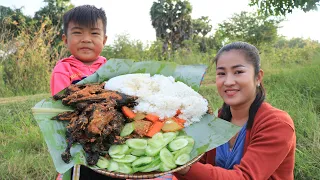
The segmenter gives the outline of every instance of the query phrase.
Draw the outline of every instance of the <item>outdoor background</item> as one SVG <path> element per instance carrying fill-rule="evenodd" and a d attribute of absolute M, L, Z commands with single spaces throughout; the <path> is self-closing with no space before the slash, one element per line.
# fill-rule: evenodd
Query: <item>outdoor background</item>
<path fill-rule="evenodd" d="M 214 8 L 220 13 L 214 12 L 210 13 L 210 4 L 205 4 L 205 1 L 171 0 L 142 0 L 130 1 L 121 0 L 123 8 L 119 5 L 114 9 L 115 1 L 105 1 L 109 6 L 101 6 L 106 12 L 108 18 L 107 33 L 109 40 L 101 55 L 109 59 L 113 58 L 132 59 L 138 61 L 150 60 L 169 61 L 181 64 L 205 64 L 209 67 L 200 91 L 209 101 L 211 106 L 215 109 L 219 108 L 222 102 L 216 91 L 215 84 L 215 65 L 211 62 L 218 50 L 225 44 L 235 41 L 246 41 L 256 46 L 260 50 L 262 68 L 265 72 L 264 83 L 267 93 L 267 101 L 276 107 L 287 111 L 293 119 L 296 127 L 297 142 L 295 172 L 295 179 L 308 180 L 319 179 L 320 165 L 320 80 L 320 29 L 316 22 L 320 19 L 319 6 L 319 1 L 255 0 L 243 1 L 226 1 L 229 3 L 216 3 Z M 21 7 L 23 1 L 16 0 L 1 2 L 0 7 L 0 179 L 54 179 L 57 174 L 39 128 L 32 116 L 31 109 L 35 104 L 42 99 L 50 96 L 49 84 L 51 72 L 56 62 L 60 59 L 70 55 L 61 40 L 62 30 L 62 14 L 71 8 L 86 2 L 65 0 L 38 0 L 38 9 L 33 9 Z M 141 18 L 130 19 L 130 13 L 139 13 Z"/>

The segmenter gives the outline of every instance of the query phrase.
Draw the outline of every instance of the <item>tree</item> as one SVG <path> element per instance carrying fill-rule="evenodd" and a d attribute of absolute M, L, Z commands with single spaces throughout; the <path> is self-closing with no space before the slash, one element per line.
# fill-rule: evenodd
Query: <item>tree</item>
<path fill-rule="evenodd" d="M 248 5 L 253 6 L 258 6 L 260 12 L 263 12 L 264 14 L 275 15 L 286 15 L 287 13 L 291 13 L 293 9 L 301 9 L 305 12 L 312 10 L 317 10 L 317 6 L 320 6 L 319 2 L 320 0 L 251 0 L 250 4 Z"/>
<path fill-rule="evenodd" d="M 50 20 L 52 25 L 52 27 L 57 27 L 56 33 L 56 37 L 54 37 L 53 42 L 52 41 L 54 47 L 55 46 L 61 42 L 61 35 L 63 34 L 62 21 L 63 14 L 67 11 L 74 7 L 75 6 L 71 4 L 70 0 L 44 0 L 44 2 L 48 4 L 47 5 L 43 7 L 38 11 L 35 14 L 34 19 L 37 20 L 39 25 L 43 22 L 44 19 Z M 50 27 L 48 26 L 48 28 L 52 28 Z"/>
<path fill-rule="evenodd" d="M 259 15 L 256 13 L 241 12 L 240 14 L 234 14 L 231 18 L 227 20 L 222 23 L 218 24 L 218 28 L 215 34 L 215 36 L 221 40 L 223 44 L 234 41 L 245 41 L 254 45 L 259 46 L 264 43 L 269 43 L 274 41 L 277 37 L 277 31 L 279 24 L 282 20 L 278 18 L 272 18 L 265 15 Z"/>
<path fill-rule="evenodd" d="M 188 0 L 159 0 L 154 2 L 151 8 L 150 13 L 152 25 L 155 29 L 157 38 L 163 41 L 163 53 L 167 51 L 170 47 L 172 51 L 177 49 L 182 46 L 183 41 L 191 38 L 192 34 L 192 24 L 191 17 L 192 7 Z"/>
<path fill-rule="evenodd" d="M 203 16 L 197 19 L 192 20 L 192 27 L 194 36 L 193 38 L 195 41 L 197 37 L 201 34 L 203 36 L 201 37 L 200 50 L 202 52 L 206 52 L 207 50 L 206 40 L 205 37 L 212 29 L 212 25 L 209 24 L 211 20 L 210 20 L 208 16 Z"/>
<path fill-rule="evenodd" d="M 0 32 L 1 36 L 5 36 L 0 38 L 4 40 L 5 41 L 9 40 L 12 38 L 17 36 L 20 32 L 20 27 L 26 25 L 32 21 L 32 18 L 28 16 L 25 16 L 22 12 L 22 8 L 12 9 L 8 7 L 2 6 L 0 6 Z M 8 33 L 10 33 L 10 36 L 7 36 Z"/>

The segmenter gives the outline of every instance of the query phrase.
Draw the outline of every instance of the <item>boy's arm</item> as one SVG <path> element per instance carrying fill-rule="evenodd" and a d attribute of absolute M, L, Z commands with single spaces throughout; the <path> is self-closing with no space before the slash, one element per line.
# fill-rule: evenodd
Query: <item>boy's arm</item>
<path fill-rule="evenodd" d="M 53 72 L 52 77 L 51 75 L 50 87 L 52 96 L 58 93 L 62 90 L 67 87 L 71 84 L 71 81 L 69 76 L 63 73 L 57 72 Z"/>

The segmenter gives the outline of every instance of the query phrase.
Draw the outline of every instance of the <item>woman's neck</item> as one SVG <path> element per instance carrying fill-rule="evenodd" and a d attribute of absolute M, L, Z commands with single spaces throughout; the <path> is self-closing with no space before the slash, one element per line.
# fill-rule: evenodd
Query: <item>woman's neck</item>
<path fill-rule="evenodd" d="M 249 111 L 250 107 L 253 102 L 253 100 L 251 101 L 249 101 L 244 104 L 242 104 L 238 106 L 231 106 L 230 109 L 232 115 L 231 122 L 232 123 L 238 126 L 242 126 L 248 121 L 249 115 Z"/>

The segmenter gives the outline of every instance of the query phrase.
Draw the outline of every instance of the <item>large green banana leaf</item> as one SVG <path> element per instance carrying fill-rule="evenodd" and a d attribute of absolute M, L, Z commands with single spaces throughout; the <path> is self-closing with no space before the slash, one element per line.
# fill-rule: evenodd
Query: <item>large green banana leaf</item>
<path fill-rule="evenodd" d="M 136 73 L 150 73 L 151 75 L 160 74 L 167 76 L 172 76 L 177 80 L 185 83 L 197 91 L 199 89 L 201 81 L 206 71 L 206 66 L 202 65 L 179 65 L 175 63 L 163 62 L 155 61 L 135 62 L 131 60 L 115 59 L 111 59 L 99 69 L 94 74 L 79 82 L 79 84 L 84 84 L 88 83 L 101 82 L 105 81 L 113 77 L 125 74 Z M 76 164 L 86 164 L 84 151 L 80 145 L 74 145 L 71 149 L 72 161 L 66 165 L 61 158 L 61 155 L 64 151 L 67 145 L 65 135 L 66 129 L 65 127 L 67 122 L 63 122 L 49 119 L 61 112 L 73 110 L 69 107 L 62 105 L 61 101 L 55 101 L 50 98 L 47 98 L 37 103 L 32 109 L 33 114 L 40 128 L 47 145 L 57 171 L 62 174 Z M 234 125 L 215 116 L 207 114 L 201 120 L 201 121 L 185 128 L 184 131 L 195 139 L 195 147 L 191 154 L 192 158 L 193 158 L 200 154 L 210 150 L 226 142 L 240 130 L 240 127 Z"/>

